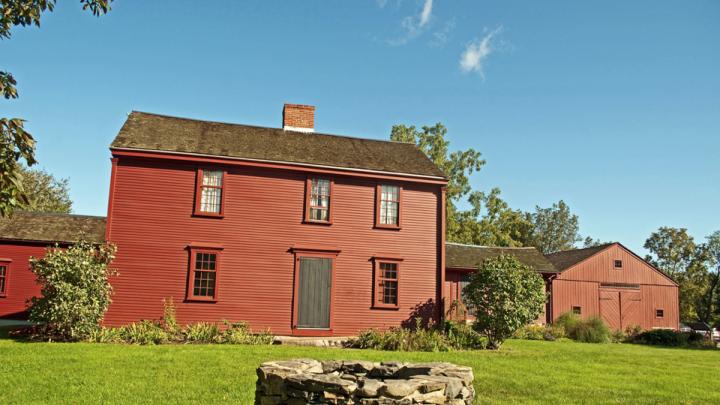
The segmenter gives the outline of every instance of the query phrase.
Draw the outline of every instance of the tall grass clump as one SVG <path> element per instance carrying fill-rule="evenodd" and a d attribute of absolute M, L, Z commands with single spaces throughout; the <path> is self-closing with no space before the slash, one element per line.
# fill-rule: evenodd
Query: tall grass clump
<path fill-rule="evenodd" d="M 592 343 L 607 343 L 611 342 L 613 337 L 612 332 L 608 326 L 604 322 L 600 317 L 593 316 L 583 320 L 579 315 L 569 312 L 561 315 L 556 321 L 555 324 L 563 328 L 567 337 L 579 342 Z"/>
<path fill-rule="evenodd" d="M 431 326 L 426 328 L 421 327 L 419 320 L 414 328 L 391 328 L 385 331 L 374 329 L 361 331 L 358 337 L 349 342 L 348 346 L 353 348 L 395 351 L 443 352 L 467 349 L 482 349 L 487 347 L 487 339 L 481 336 L 467 325 L 448 322 L 441 328 Z"/>

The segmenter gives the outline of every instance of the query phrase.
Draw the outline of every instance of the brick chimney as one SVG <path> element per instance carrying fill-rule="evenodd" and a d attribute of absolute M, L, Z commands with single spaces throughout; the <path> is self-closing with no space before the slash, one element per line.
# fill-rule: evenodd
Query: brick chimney
<path fill-rule="evenodd" d="M 283 110 L 283 130 L 303 132 L 314 132 L 314 117 L 315 107 L 309 105 L 289 104 L 285 104 Z"/>

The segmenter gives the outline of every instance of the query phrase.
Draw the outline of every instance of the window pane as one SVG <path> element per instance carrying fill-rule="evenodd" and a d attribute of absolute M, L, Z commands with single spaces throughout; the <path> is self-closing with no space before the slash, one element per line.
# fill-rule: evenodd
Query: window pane
<path fill-rule="evenodd" d="M 327 179 L 313 178 L 311 181 L 310 204 L 310 219 L 321 221 L 328 221 L 330 200 L 330 181 Z"/>
<path fill-rule="evenodd" d="M 202 185 L 207 186 L 212 186 L 221 187 L 223 179 L 223 171 L 203 171 L 203 181 Z"/>
<path fill-rule="evenodd" d="M 397 186 L 381 185 L 380 217 L 380 223 L 387 225 L 398 225 L 399 223 L 398 219 L 399 205 L 399 187 Z"/>
<path fill-rule="evenodd" d="M 6 280 L 6 266 L 0 266 L 0 293 L 4 293 L 5 292 Z"/>
<path fill-rule="evenodd" d="M 382 301 L 384 304 L 388 304 L 397 305 L 397 281 L 383 281 L 383 292 Z"/>
<path fill-rule="evenodd" d="M 221 202 L 222 189 L 218 188 L 204 187 L 202 189 L 201 201 L 201 205 L 200 210 L 203 212 L 218 213 L 220 212 Z"/>

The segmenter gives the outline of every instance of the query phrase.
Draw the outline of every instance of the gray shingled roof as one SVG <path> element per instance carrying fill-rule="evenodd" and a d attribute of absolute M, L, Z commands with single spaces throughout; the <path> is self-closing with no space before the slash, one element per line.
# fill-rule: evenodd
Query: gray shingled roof
<path fill-rule="evenodd" d="M 43 242 L 57 242 L 66 243 L 75 242 L 82 238 L 92 242 L 100 243 L 104 241 L 106 221 L 104 217 L 49 213 L 15 212 L 10 218 L 0 218 L 0 240 Z"/>
<path fill-rule="evenodd" d="M 315 165 L 398 173 L 444 178 L 443 173 L 428 157 L 413 144 L 312 133 L 306 133 L 279 129 L 179 118 L 133 111 L 130 115 L 110 147 L 181 153 L 189 153 L 233 158 Z"/>
<path fill-rule="evenodd" d="M 496 257 L 502 254 L 512 254 L 522 263 L 541 273 L 556 273 L 557 271 L 553 265 L 534 247 L 490 247 L 469 245 L 450 243 L 446 243 L 446 267 L 451 268 L 477 268 L 484 260 Z"/>
<path fill-rule="evenodd" d="M 557 252 L 546 255 L 547 259 L 561 272 L 578 263 L 596 254 L 614 244 L 613 242 L 587 248 L 570 250 Z"/>

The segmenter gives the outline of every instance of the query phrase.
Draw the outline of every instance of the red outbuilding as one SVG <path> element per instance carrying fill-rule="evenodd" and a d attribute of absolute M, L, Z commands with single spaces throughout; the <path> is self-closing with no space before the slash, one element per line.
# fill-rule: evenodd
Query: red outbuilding
<path fill-rule="evenodd" d="M 438 320 L 442 314 L 442 283 L 444 272 L 444 192 L 447 182 L 439 168 L 413 144 L 314 133 L 314 106 L 284 105 L 282 129 L 195 120 L 137 112 L 132 112 L 110 147 L 113 158 L 106 238 L 119 247 L 114 265 L 120 275 L 112 279 L 115 295 L 104 322 L 110 326 L 163 316 L 163 300 L 173 298 L 180 323 L 203 321 L 248 321 L 253 329 L 269 328 L 278 335 L 352 335 L 363 329 L 398 326 L 419 316 Z"/>
<path fill-rule="evenodd" d="M 43 257 L 48 247 L 65 247 L 82 238 L 88 241 L 100 243 L 104 240 L 105 226 L 105 218 L 86 216 L 62 214 L 16 212 L 9 218 L 0 218 L 0 318 L 10 318 L 23 319 L 27 317 L 28 301 L 40 293 L 40 288 L 36 283 L 35 275 L 29 270 L 29 259 Z"/>
<path fill-rule="evenodd" d="M 573 312 L 585 317 L 600 316 L 614 330 L 624 330 L 637 325 L 644 329 L 663 328 L 679 329 L 679 303 L 677 283 L 662 272 L 619 243 L 611 243 L 595 247 L 558 252 L 546 256 L 558 271 L 557 276 L 552 278 L 550 289 L 551 293 L 551 320 L 556 320 L 562 313 Z"/>

